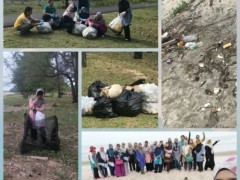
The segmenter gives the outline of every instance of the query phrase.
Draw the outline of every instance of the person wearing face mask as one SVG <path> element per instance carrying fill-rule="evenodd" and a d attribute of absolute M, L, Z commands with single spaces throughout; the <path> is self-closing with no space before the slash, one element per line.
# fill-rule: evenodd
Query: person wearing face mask
<path fill-rule="evenodd" d="M 167 172 L 171 171 L 170 170 L 170 166 L 173 161 L 173 153 L 172 148 L 173 147 L 169 146 L 169 142 L 166 142 L 164 148 L 164 161 L 166 168 Z"/>
<path fill-rule="evenodd" d="M 215 168 L 214 169 L 214 176 L 213 180 L 237 180 L 237 157 L 230 157 L 221 163 Z"/>
<path fill-rule="evenodd" d="M 211 139 L 209 139 L 206 144 L 205 146 L 205 150 L 206 154 L 205 153 L 206 161 L 204 169 L 207 170 L 209 167 L 212 171 L 213 170 L 215 165 L 214 156 L 214 147 L 219 141 L 219 140 L 214 142 L 213 145 Z"/>
<path fill-rule="evenodd" d="M 163 164 L 162 160 L 163 154 L 163 150 L 160 143 L 159 143 L 155 149 L 154 152 L 154 161 L 155 173 L 159 172 L 161 173 L 163 168 Z"/>
<path fill-rule="evenodd" d="M 135 148 L 133 148 L 131 143 L 128 143 L 127 153 L 129 154 L 129 161 L 130 171 L 135 171 L 135 160 L 136 162 L 135 157 L 135 153 L 136 153 L 134 149 Z"/>
<path fill-rule="evenodd" d="M 114 163 L 115 161 L 114 156 L 114 152 L 113 145 L 111 144 L 109 144 L 109 148 L 106 152 L 107 156 L 108 154 L 108 160 L 109 158 L 108 166 L 112 177 L 113 175 L 114 177 L 114 168 L 115 170 L 114 165 L 115 167 Z"/>
<path fill-rule="evenodd" d="M 178 139 L 176 138 L 175 138 L 173 146 L 173 158 L 175 166 L 178 170 L 181 170 L 181 166 L 180 162 L 182 151 L 181 145 L 178 143 Z"/>
<path fill-rule="evenodd" d="M 108 165 L 108 155 L 105 153 L 103 145 L 102 147 L 101 145 L 100 150 L 96 155 L 97 162 L 98 162 L 101 173 L 103 176 L 103 177 L 107 177 L 108 175 L 107 166 L 108 168 L 107 163 Z"/>

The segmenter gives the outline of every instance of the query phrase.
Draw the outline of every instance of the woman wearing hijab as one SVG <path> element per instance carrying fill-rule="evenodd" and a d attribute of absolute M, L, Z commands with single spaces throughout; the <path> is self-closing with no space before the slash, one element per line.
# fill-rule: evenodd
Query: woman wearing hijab
<path fill-rule="evenodd" d="M 83 6 L 80 10 L 78 16 L 79 14 L 79 19 L 77 20 L 81 22 L 81 24 L 84 24 L 85 26 L 86 21 L 89 17 L 90 14 L 88 13 L 86 8 L 84 7 Z"/>
<path fill-rule="evenodd" d="M 237 180 L 237 157 L 231 157 L 227 159 L 218 166 L 215 168 L 214 173 L 214 180 L 225 180 L 223 179 L 230 180 Z"/>
<path fill-rule="evenodd" d="M 203 171 L 203 166 L 205 151 L 205 149 L 203 145 L 200 140 L 197 139 L 196 142 L 197 144 L 195 148 L 196 158 L 197 165 L 198 167 L 198 171 L 201 172 Z"/>
<path fill-rule="evenodd" d="M 219 140 L 214 142 L 213 145 L 211 139 L 209 139 L 206 144 L 205 146 L 205 150 L 206 154 L 205 153 L 206 159 L 205 168 L 203 169 L 207 170 L 209 167 L 212 171 L 213 170 L 215 165 L 214 156 L 214 148 L 213 150 L 214 145 L 216 145 L 219 141 Z"/>
<path fill-rule="evenodd" d="M 119 15 L 123 16 L 122 17 L 122 22 L 124 27 L 125 41 L 131 41 L 130 30 L 130 26 L 132 19 L 132 14 L 130 6 L 128 0 L 119 0 L 119 4 L 118 7 L 119 11 Z"/>
<path fill-rule="evenodd" d="M 114 165 L 115 160 L 114 155 L 113 145 L 111 144 L 109 144 L 109 148 L 106 153 L 107 153 L 108 157 L 109 160 L 108 165 L 111 175 L 112 176 L 114 176 L 114 168 L 115 170 Z"/>
<path fill-rule="evenodd" d="M 125 170 L 124 164 L 123 157 L 120 146 L 120 144 L 118 144 L 117 143 L 116 148 L 114 152 L 115 158 L 115 171 L 114 173 L 116 177 L 126 176 L 124 175 L 126 175 Z"/>
<path fill-rule="evenodd" d="M 43 89 L 37 89 L 36 93 L 35 95 L 30 97 L 28 105 L 29 111 L 29 116 L 30 118 L 27 123 L 30 128 L 31 126 L 31 133 L 32 143 L 35 144 L 36 144 L 37 140 L 37 128 L 39 128 L 43 145 L 46 145 L 46 134 L 45 125 L 44 121 L 37 121 L 39 122 L 35 121 L 38 120 L 37 117 L 38 114 L 42 114 L 45 115 L 43 113 L 45 109 L 46 103 L 44 98 L 43 97 L 43 93 L 44 95 Z M 23 139 L 26 140 L 27 136 L 26 131 Z M 36 124 L 37 123 L 39 124 Z"/>
<path fill-rule="evenodd" d="M 189 141 L 189 145 L 191 149 L 193 159 L 192 166 L 193 170 L 195 171 L 197 166 L 196 157 L 195 149 L 196 145 L 197 144 L 195 144 L 193 139 L 190 139 Z"/>
<path fill-rule="evenodd" d="M 69 5 L 63 14 L 63 22 L 66 29 L 67 29 L 67 33 L 72 34 L 72 32 L 75 22 L 73 19 L 75 15 L 76 10 L 77 10 L 75 6 L 72 3 L 70 4 Z"/>
<path fill-rule="evenodd" d="M 96 29 L 99 37 L 104 37 L 104 35 L 107 31 L 107 27 L 105 23 L 105 21 L 101 12 L 97 12 L 96 15 L 95 14 L 93 18 L 88 18 L 86 21 L 86 25 L 92 27 Z"/>
<path fill-rule="evenodd" d="M 173 147 L 169 146 L 169 142 L 167 142 L 165 143 L 164 152 L 164 161 L 167 172 L 171 171 L 170 170 L 170 165 L 173 161 L 173 156 L 172 152 L 173 154 L 172 148 Z"/>
<path fill-rule="evenodd" d="M 136 157 L 137 156 L 138 144 L 136 141 L 134 144 L 135 158 L 135 162 L 136 172 L 140 172 L 141 171 L 141 167 L 140 169 L 139 164 Z"/>
<path fill-rule="evenodd" d="M 151 149 L 148 145 L 148 141 L 145 141 L 145 143 L 143 149 L 145 155 L 146 169 L 148 171 L 152 171 L 153 169 L 152 164 L 152 160 L 151 153 L 152 153 Z"/>
<path fill-rule="evenodd" d="M 135 171 L 135 160 L 136 162 L 135 157 L 135 152 L 134 148 L 133 148 L 131 143 L 128 143 L 128 147 L 127 150 L 129 157 L 129 161 L 130 171 L 133 171 L 131 170 Z"/>
<path fill-rule="evenodd" d="M 129 155 L 127 149 L 125 147 L 125 143 L 122 143 L 121 146 L 121 150 L 123 158 L 125 171 L 126 175 L 129 174 L 128 164 L 129 162 Z"/>
<path fill-rule="evenodd" d="M 181 166 L 180 162 L 182 151 L 181 145 L 178 143 L 178 139 L 176 138 L 174 139 L 173 150 L 173 158 L 175 166 L 178 170 L 181 170 Z"/>
<path fill-rule="evenodd" d="M 192 167 L 192 162 L 193 160 L 192 155 L 192 151 L 190 147 L 190 145 L 188 145 L 188 141 L 186 140 L 185 139 L 184 144 L 182 147 L 182 162 L 184 165 L 185 172 L 186 170 L 191 171 Z"/>
<path fill-rule="evenodd" d="M 136 158 L 138 165 L 139 168 L 141 172 L 141 174 L 144 174 L 145 160 L 145 156 L 143 148 L 141 143 L 139 143 L 137 149 L 136 154 Z M 139 172 L 138 170 L 137 172 Z"/>
<path fill-rule="evenodd" d="M 90 162 L 91 169 L 92 167 L 94 179 L 99 179 L 100 177 L 98 171 L 98 167 L 99 167 L 97 162 L 96 153 L 96 149 L 93 145 L 92 147 L 91 145 L 90 150 L 88 157 Z"/>
<path fill-rule="evenodd" d="M 163 154 L 163 150 L 160 143 L 159 143 L 155 149 L 154 152 L 154 161 L 155 173 L 159 172 L 161 173 L 163 168 L 163 164 L 162 160 Z"/>
<path fill-rule="evenodd" d="M 108 156 L 104 151 L 104 147 L 102 146 L 101 145 L 100 150 L 97 154 L 96 156 L 98 164 L 102 173 L 103 177 L 107 177 L 108 175 L 107 166 L 108 168 L 107 164 L 108 166 Z"/>

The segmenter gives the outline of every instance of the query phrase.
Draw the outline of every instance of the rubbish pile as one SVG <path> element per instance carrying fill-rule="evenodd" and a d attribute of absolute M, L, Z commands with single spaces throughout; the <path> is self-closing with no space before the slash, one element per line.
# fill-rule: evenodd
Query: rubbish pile
<path fill-rule="evenodd" d="M 123 116 L 132 117 L 136 116 L 141 113 L 152 114 L 158 114 L 158 86 L 153 83 L 152 84 L 146 83 L 144 79 L 140 79 L 130 85 L 122 86 L 118 84 L 114 84 L 109 86 L 98 80 L 94 82 L 89 86 L 88 91 L 88 97 L 82 97 L 82 115 L 93 115 L 99 118 L 111 118 L 119 116 Z"/>
<path fill-rule="evenodd" d="M 236 40 L 236 12 L 234 9 L 234 2 L 232 1 L 222 3 L 231 3 L 226 10 L 225 5 L 221 3 L 214 4 L 214 7 L 209 7 L 208 2 L 200 0 L 189 4 L 185 11 L 170 20 L 165 20 L 163 24 L 162 34 L 162 47 L 163 71 L 163 118 L 165 127 L 235 127 L 236 123 L 236 103 L 237 87 L 236 83 L 237 79 Z"/>

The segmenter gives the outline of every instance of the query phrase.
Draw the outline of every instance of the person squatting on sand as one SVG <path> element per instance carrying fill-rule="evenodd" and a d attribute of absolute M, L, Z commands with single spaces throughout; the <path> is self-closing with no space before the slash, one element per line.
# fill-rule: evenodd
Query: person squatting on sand
<path fill-rule="evenodd" d="M 180 137 L 181 141 L 178 141 L 178 138 L 174 138 L 174 142 L 173 144 L 171 138 L 168 138 L 168 141 L 164 143 L 164 141 L 155 141 L 149 147 L 149 142 L 147 141 L 144 142 L 144 146 L 140 143 L 135 142 L 134 144 L 128 143 L 128 146 L 126 147 L 125 143 L 117 144 L 115 150 L 112 144 L 109 144 L 109 147 L 105 153 L 103 146 L 101 146 L 97 154 L 93 152 L 93 146 L 90 147 L 90 154 L 91 158 L 89 158 L 94 178 L 99 178 L 98 170 L 103 177 L 107 177 L 108 175 L 120 177 L 122 176 L 126 176 L 133 171 L 140 172 L 143 174 L 146 172 L 162 173 L 165 169 L 168 173 L 173 169 L 178 169 L 180 172 L 182 167 L 186 171 L 198 170 L 200 172 L 209 168 L 213 170 L 215 165 L 214 158 L 214 153 L 213 148 L 219 141 L 219 140 L 212 144 L 212 142 L 210 139 L 204 144 L 205 135 L 203 132 L 203 139 L 200 139 L 200 135 L 197 135 L 195 140 L 191 138 L 191 134 L 189 131 L 189 136 L 187 137 L 183 135 Z M 203 164 L 206 159 L 205 167 L 203 170 Z"/>

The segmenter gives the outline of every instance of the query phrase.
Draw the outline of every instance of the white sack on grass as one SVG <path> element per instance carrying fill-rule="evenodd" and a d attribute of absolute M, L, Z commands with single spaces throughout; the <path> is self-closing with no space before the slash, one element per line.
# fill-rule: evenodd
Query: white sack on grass
<path fill-rule="evenodd" d="M 47 22 L 45 22 L 41 25 L 37 25 L 36 28 L 38 32 L 38 33 L 42 33 L 43 34 L 52 32 L 52 28 L 50 24 Z"/>
<path fill-rule="evenodd" d="M 149 84 L 148 82 L 147 84 L 143 84 L 139 85 L 139 90 L 142 94 L 143 92 L 144 98 L 143 96 L 144 102 L 148 102 L 157 103 L 158 101 L 158 86 L 153 83 Z"/>
<path fill-rule="evenodd" d="M 84 29 L 82 33 L 82 36 L 85 38 L 89 39 L 93 39 L 97 37 L 97 30 L 95 28 L 91 27 L 88 27 Z"/>
<path fill-rule="evenodd" d="M 158 103 L 148 103 L 144 102 L 142 108 L 142 112 L 148 114 L 158 114 Z"/>
<path fill-rule="evenodd" d="M 109 26 L 109 27 L 113 32 L 117 33 L 121 32 L 123 28 L 122 18 L 123 17 L 119 16 L 117 17 L 110 22 L 108 26 Z"/>
<path fill-rule="evenodd" d="M 81 36 L 83 31 L 86 27 L 84 24 L 79 23 L 75 23 L 73 28 L 72 32 L 74 35 L 78 35 Z"/>
<path fill-rule="evenodd" d="M 82 107 L 82 115 L 92 115 L 93 113 L 93 109 L 94 105 L 96 102 L 93 97 L 83 97 L 83 95 L 81 101 L 82 105 L 81 103 Z"/>

